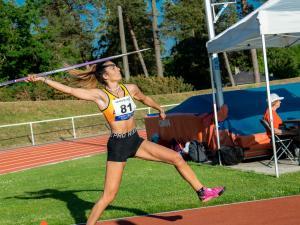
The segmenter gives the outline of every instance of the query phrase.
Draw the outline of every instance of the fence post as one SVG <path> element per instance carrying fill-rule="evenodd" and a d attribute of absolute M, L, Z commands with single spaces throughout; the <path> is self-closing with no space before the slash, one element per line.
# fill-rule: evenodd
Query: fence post
<path fill-rule="evenodd" d="M 33 130 L 32 122 L 28 123 L 30 124 L 31 136 L 32 145 L 35 145 L 35 142 Z"/>
<path fill-rule="evenodd" d="M 77 138 L 76 133 L 74 119 L 74 117 L 71 118 L 72 122 L 73 134 L 73 138 L 76 139 Z"/>

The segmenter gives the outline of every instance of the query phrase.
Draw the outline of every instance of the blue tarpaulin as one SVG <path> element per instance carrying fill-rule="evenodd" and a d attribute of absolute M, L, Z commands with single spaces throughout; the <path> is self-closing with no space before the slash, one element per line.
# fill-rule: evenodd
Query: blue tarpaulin
<path fill-rule="evenodd" d="M 220 123 L 220 129 L 227 129 L 231 132 L 242 135 L 249 135 L 251 134 L 265 132 L 263 127 L 258 120 L 262 118 L 267 107 L 266 94 L 266 89 L 264 86 L 259 88 L 251 88 L 243 90 L 229 91 L 224 92 L 224 101 L 228 106 L 229 110 L 228 117 L 225 121 Z M 300 82 L 288 84 L 276 85 L 271 86 L 271 93 L 276 93 L 280 96 L 284 97 L 281 106 L 277 111 L 282 120 L 293 119 L 300 119 Z M 212 97 L 210 93 L 205 95 L 200 95 L 192 97 L 188 99 L 179 105 L 167 111 L 167 113 L 189 113 L 200 114 L 212 112 Z"/>

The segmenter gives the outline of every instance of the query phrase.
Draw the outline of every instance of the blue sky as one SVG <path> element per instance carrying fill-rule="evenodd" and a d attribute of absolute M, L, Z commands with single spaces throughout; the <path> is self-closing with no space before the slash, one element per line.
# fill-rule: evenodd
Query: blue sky
<path fill-rule="evenodd" d="M 24 2 L 24 0 L 17 0 L 16 2 L 19 4 L 23 4 Z"/>

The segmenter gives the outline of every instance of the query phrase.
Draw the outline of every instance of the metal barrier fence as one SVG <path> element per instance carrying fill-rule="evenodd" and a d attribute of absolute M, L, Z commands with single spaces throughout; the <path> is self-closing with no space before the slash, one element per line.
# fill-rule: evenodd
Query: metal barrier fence
<path fill-rule="evenodd" d="M 73 138 L 74 139 L 78 138 L 77 137 L 75 122 L 76 119 L 90 117 L 104 115 L 101 113 L 95 113 L 97 114 L 92 114 L 77 116 L 68 117 L 55 119 L 50 119 L 46 120 L 36 121 L 22 123 L 3 125 L 1 125 L 0 128 L 6 128 L 20 126 L 29 126 L 30 130 L 31 142 L 32 146 L 36 144 L 35 140 L 35 136 L 33 126 L 33 124 L 37 124 L 49 122 L 59 121 L 66 120 L 70 120 L 72 126 Z M 147 113 L 150 114 L 151 112 L 151 108 L 149 107 L 145 107 L 143 108 L 139 108 L 135 110 L 138 111 L 147 110 Z M 164 108 L 179 105 L 177 102 L 177 104 L 163 105 L 164 106 L 160 106 Z"/>

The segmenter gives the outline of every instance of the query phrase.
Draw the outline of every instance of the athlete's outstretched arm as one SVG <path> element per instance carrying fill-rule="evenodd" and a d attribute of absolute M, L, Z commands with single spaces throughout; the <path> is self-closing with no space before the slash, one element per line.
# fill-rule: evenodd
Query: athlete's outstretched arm
<path fill-rule="evenodd" d="M 160 117 L 163 119 L 165 119 L 166 116 L 164 111 L 162 107 L 150 97 L 143 94 L 141 90 L 134 84 L 127 85 L 127 86 L 132 96 L 137 100 L 148 106 L 157 110 L 160 112 Z"/>
<path fill-rule="evenodd" d="M 46 77 L 38 77 L 34 75 L 29 75 L 27 80 L 25 81 L 34 82 L 40 81 L 43 82 L 49 86 L 59 91 L 73 96 L 83 100 L 96 101 L 98 98 L 99 100 L 99 91 L 95 89 L 90 89 L 76 88 L 70 87 L 68 86 L 52 80 Z"/>

